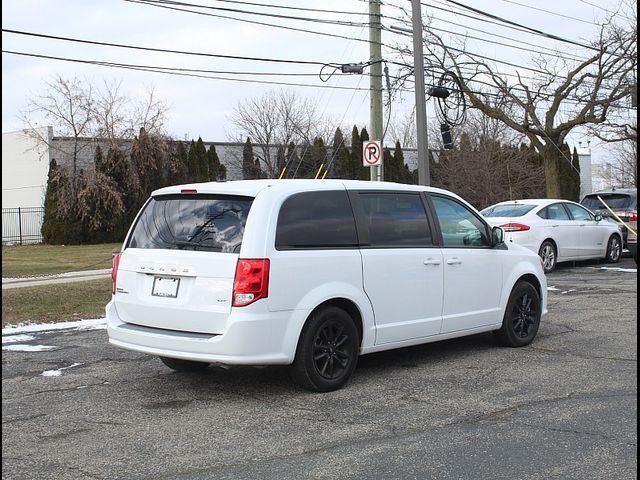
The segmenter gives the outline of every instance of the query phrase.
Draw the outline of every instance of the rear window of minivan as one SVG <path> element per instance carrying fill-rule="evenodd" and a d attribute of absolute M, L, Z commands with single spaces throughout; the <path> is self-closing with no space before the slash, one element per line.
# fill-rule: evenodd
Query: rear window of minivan
<path fill-rule="evenodd" d="M 239 196 L 200 194 L 176 194 L 152 197 L 147 204 L 135 224 L 127 246 L 129 248 L 152 249 L 174 249 L 234 253 L 239 252 L 249 211 L 254 198 Z"/>
<path fill-rule="evenodd" d="M 599 195 L 607 204 L 611 208 L 615 210 L 631 210 L 636 209 L 636 204 L 634 196 L 620 193 L 610 194 L 601 193 L 599 194 L 589 195 L 585 197 L 581 203 L 584 206 L 592 210 L 597 210 L 606 208 L 598 198 Z"/>

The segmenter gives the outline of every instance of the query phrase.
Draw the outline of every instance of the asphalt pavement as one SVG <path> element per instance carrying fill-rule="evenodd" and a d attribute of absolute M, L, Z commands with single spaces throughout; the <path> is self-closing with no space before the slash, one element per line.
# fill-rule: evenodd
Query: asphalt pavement
<path fill-rule="evenodd" d="M 637 479 L 637 276 L 632 258 L 614 266 L 593 262 L 562 266 L 548 276 L 550 313 L 533 344 L 522 349 L 500 348 L 489 334 L 363 356 L 352 379 L 342 391 L 314 395 L 292 385 L 286 368 L 212 367 L 200 373 L 182 374 L 170 371 L 157 358 L 109 346 L 105 329 L 63 330 L 15 335 L 3 334 L 2 379 L 2 479 L 461 479 Z M 8 346 L 21 344 L 37 351 L 5 350 Z"/>

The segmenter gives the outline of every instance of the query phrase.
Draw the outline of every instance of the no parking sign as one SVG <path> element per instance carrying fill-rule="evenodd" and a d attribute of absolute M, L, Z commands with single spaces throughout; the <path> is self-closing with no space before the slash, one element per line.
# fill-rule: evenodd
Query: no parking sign
<path fill-rule="evenodd" d="M 373 140 L 367 142 L 363 144 L 363 166 L 377 166 L 381 165 L 382 161 L 382 152 L 381 141 Z"/>

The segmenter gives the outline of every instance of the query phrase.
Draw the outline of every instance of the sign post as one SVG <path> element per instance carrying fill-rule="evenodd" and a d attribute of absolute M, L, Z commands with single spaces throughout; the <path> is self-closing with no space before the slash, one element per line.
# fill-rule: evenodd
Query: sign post
<path fill-rule="evenodd" d="M 363 144 L 363 165 L 367 167 L 382 167 L 382 148 L 381 141 L 371 140 Z"/>

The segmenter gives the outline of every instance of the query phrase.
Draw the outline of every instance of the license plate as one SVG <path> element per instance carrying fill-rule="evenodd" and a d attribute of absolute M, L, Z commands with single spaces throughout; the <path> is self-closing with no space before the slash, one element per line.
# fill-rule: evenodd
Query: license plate
<path fill-rule="evenodd" d="M 170 277 L 158 277 L 154 277 L 154 279 L 152 290 L 152 296 L 155 296 L 167 298 L 177 298 L 179 287 L 180 282 L 180 278 Z"/>

